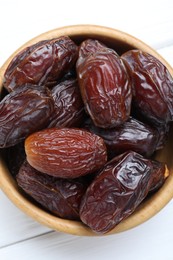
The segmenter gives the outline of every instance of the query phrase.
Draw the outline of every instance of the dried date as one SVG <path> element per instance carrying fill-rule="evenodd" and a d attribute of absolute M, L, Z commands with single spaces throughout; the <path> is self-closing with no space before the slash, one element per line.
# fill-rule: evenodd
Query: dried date
<path fill-rule="evenodd" d="M 0 148 L 3 148 L 15 145 L 23 140 L 30 134 L 45 127 L 47 125 L 49 118 L 52 113 L 54 109 L 54 105 L 53 100 L 48 89 L 42 87 L 34 86 L 30 84 L 26 84 L 18 88 L 6 96 L 4 98 L 0 103 Z"/>
<path fill-rule="evenodd" d="M 132 50 L 125 53 L 121 56 L 131 76 L 132 83 L 133 97 L 133 104 L 135 108 L 139 110 L 141 114 L 152 122 L 159 124 L 163 124 L 173 120 L 173 79 L 170 74 L 168 70 L 158 59 L 147 53 L 140 50 Z"/>
<path fill-rule="evenodd" d="M 84 41 L 83 41 L 80 46 L 79 55 L 80 57 L 84 59 L 85 58 L 90 55 L 100 51 L 103 51 L 108 49 L 106 45 L 105 45 L 101 42 L 97 40 L 93 39 L 88 39 Z"/>
<path fill-rule="evenodd" d="M 20 86 L 26 83 L 30 83 L 38 85 L 45 85 L 50 86 L 53 84 L 69 70 L 72 68 L 75 63 L 78 56 L 78 48 L 76 44 L 67 36 L 63 36 L 58 38 L 39 42 L 33 45 L 28 47 L 23 50 L 13 58 L 8 67 L 4 75 L 5 80 L 4 85 L 7 90 L 11 91 Z"/>
<path fill-rule="evenodd" d="M 70 179 L 64 179 L 52 177 L 42 173 L 38 171 L 31 166 L 30 166 L 26 160 L 22 165 L 16 178 L 18 185 L 28 194 L 36 201 L 43 206 L 43 207 L 59 217 L 69 219 L 79 219 L 79 208 L 81 200 L 86 190 L 88 183 L 84 178 Z"/>
<path fill-rule="evenodd" d="M 77 80 L 75 79 L 68 79 L 56 85 L 51 91 L 52 96 L 54 100 L 54 113 L 53 113 L 48 127 L 75 127 L 79 126 L 82 122 L 85 115 L 84 110 L 84 106 L 80 93 Z"/>
<path fill-rule="evenodd" d="M 88 188 L 82 200 L 80 208 L 80 219 L 94 231 L 100 233 L 105 233 L 113 229 L 121 221 L 131 215 L 138 206 L 144 199 L 153 186 L 155 187 L 157 178 L 157 182 L 165 176 L 165 166 L 161 163 L 146 159 L 141 155 L 134 152 L 127 152 L 115 158 L 106 164 Z"/>
<path fill-rule="evenodd" d="M 83 127 L 99 136 L 103 138 L 107 147 L 109 158 L 113 158 L 115 156 L 125 152 L 129 150 L 132 150 L 141 154 L 149 158 L 160 146 L 160 136 L 158 131 L 154 128 L 148 125 L 143 123 L 136 119 L 130 117 L 125 123 L 115 128 L 107 129 L 100 128 L 96 127 L 89 118 L 83 125 Z"/>
<path fill-rule="evenodd" d="M 169 175 L 169 171 L 167 165 L 166 165 L 163 163 L 157 162 L 159 161 L 152 160 L 153 173 L 153 177 L 151 185 L 149 191 L 149 193 L 153 193 L 157 191 L 157 190 L 161 188 L 165 181 L 165 180 Z"/>
<path fill-rule="evenodd" d="M 104 143 L 103 139 L 96 135 L 86 131 L 80 129 L 66 128 L 50 128 L 34 133 L 27 138 L 25 142 L 25 148 L 27 159 L 31 166 L 40 171 L 56 177 L 67 178 L 74 178 L 82 176 L 95 171 L 101 168 L 105 164 L 107 157 L 106 147 Z"/>
<path fill-rule="evenodd" d="M 85 109 L 91 117 L 95 125 L 99 127 L 106 128 L 111 128 L 121 124 L 127 120 L 130 114 L 132 94 L 131 93 L 131 87 L 129 77 L 127 73 L 126 69 L 121 59 L 115 51 L 111 49 L 105 47 L 101 48 L 97 48 L 94 44 L 98 45 L 98 41 L 93 41 L 92 44 L 95 46 L 91 48 L 91 41 L 89 42 L 91 53 L 86 51 L 87 45 L 86 47 L 87 42 L 82 43 L 79 49 L 79 57 L 76 64 L 77 72 L 78 79 L 82 97 L 85 105 Z"/>
<path fill-rule="evenodd" d="M 150 126 L 153 129 L 157 130 L 158 141 L 157 144 L 156 150 L 162 149 L 164 146 L 168 138 L 169 133 L 170 129 L 170 122 L 166 123 L 161 123 L 161 124 L 154 122 L 153 122 L 146 118 L 141 114 L 139 110 L 132 106 L 131 116 L 135 118 L 141 122 L 142 122 L 146 125 Z"/>

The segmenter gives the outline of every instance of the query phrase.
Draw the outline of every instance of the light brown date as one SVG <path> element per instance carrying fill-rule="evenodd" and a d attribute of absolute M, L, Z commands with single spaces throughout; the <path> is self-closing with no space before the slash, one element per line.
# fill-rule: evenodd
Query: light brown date
<path fill-rule="evenodd" d="M 35 133 L 31 135 L 26 139 L 25 144 L 25 148 L 27 159 L 31 166 L 40 171 L 56 177 L 67 178 L 74 178 L 82 176 L 95 171 L 101 168 L 105 164 L 107 157 L 106 147 L 104 143 L 103 139 L 96 135 L 86 131 L 80 129 L 66 128 L 50 128 Z"/>
<path fill-rule="evenodd" d="M 76 79 L 69 79 L 61 82 L 52 88 L 51 92 L 54 102 L 54 111 L 50 119 L 50 122 L 48 126 L 49 128 L 54 127 L 76 127 L 80 125 L 83 121 L 83 119 L 85 116 L 84 110 L 84 106 L 83 102 L 81 98 L 80 91 L 78 85 L 78 83 Z"/>

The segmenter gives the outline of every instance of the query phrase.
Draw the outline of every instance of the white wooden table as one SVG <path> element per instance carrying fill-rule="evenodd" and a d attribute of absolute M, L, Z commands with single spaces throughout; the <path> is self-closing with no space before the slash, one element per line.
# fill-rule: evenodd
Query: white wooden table
<path fill-rule="evenodd" d="M 50 0 L 44 0 L 40 1 L 32 0 L 27 1 L 23 0 L 0 0 L 0 67 L 12 52 L 25 42 L 39 34 L 54 28 L 72 24 L 94 24 L 107 26 L 119 29 L 127 32 L 139 38 L 154 48 L 173 66 L 173 0 L 144 0 L 140 1 L 136 0 L 113 0 L 99 1 L 90 0 L 84 1 L 68 0 L 64 1 Z M 66 260 L 91 259 L 144 260 L 173 260 L 173 200 L 157 215 L 145 223 L 129 231 L 122 233 L 106 237 L 79 237 L 56 232 L 40 225 L 22 212 L 12 204 L 2 191 L 0 191 L 0 260 L 33 259 L 59 259 Z"/>

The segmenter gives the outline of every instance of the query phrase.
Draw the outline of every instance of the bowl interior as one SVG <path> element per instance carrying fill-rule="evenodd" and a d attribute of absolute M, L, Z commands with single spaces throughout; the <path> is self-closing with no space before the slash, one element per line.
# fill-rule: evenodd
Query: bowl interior
<path fill-rule="evenodd" d="M 117 30 L 105 27 L 90 25 L 79 25 L 75 26 L 71 26 L 59 28 L 42 34 L 29 41 L 19 48 L 17 51 L 13 53 L 0 69 L 0 83 L 1 95 L 4 90 L 3 87 L 3 75 L 11 59 L 20 51 L 24 48 L 41 40 L 55 38 L 64 35 L 68 35 L 78 44 L 85 39 L 90 38 L 101 40 L 103 42 L 108 46 L 115 49 L 120 54 L 131 49 L 139 49 L 148 52 L 156 57 L 165 64 L 169 71 L 173 76 L 173 70 L 167 62 L 154 50 L 143 42 L 128 34 Z M 5 157 L 2 150 L 2 153 L 0 165 L 1 172 L 0 181 L 0 187 L 14 204 L 37 221 L 55 230 L 77 235 L 95 236 L 96 234 L 83 224 L 81 222 L 62 219 L 54 216 L 40 208 L 25 196 L 20 190 L 9 172 L 5 161 Z M 171 199 L 173 195 L 173 124 L 169 134 L 168 141 L 163 150 L 161 150 L 156 154 L 155 158 L 161 161 L 166 162 L 170 171 L 170 174 L 162 188 L 149 198 L 145 200 L 133 214 L 114 228 L 112 231 L 106 234 L 112 234 L 124 231 L 134 227 L 142 223 L 150 218 L 163 208 Z"/>

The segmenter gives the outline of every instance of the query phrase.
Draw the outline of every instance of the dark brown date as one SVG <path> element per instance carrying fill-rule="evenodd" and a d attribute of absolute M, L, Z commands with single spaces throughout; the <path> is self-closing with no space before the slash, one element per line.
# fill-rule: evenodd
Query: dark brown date
<path fill-rule="evenodd" d="M 52 113 L 54 109 L 54 105 L 53 100 L 48 89 L 42 87 L 34 86 L 30 84 L 26 84 L 18 88 L 6 96 L 4 98 L 0 103 L 0 148 L 3 148 L 15 145 L 23 140 L 30 134 L 45 127 L 47 125 L 49 118 Z"/>
<path fill-rule="evenodd" d="M 13 58 L 8 67 L 4 75 L 5 79 L 4 85 L 8 91 L 11 91 L 17 87 L 22 85 L 26 83 L 30 83 L 38 85 L 44 85 L 51 86 L 58 79 L 62 76 L 69 70 L 72 68 L 78 56 L 78 48 L 76 44 L 67 36 L 63 36 L 58 38 L 39 42 L 33 45 L 28 47 L 23 50 Z"/>
<path fill-rule="evenodd" d="M 168 138 L 170 129 L 170 123 L 166 123 L 164 124 L 156 125 L 155 127 L 157 130 L 159 134 L 159 140 L 157 146 L 157 150 L 162 149 L 164 146 Z"/>
<path fill-rule="evenodd" d="M 124 65 L 121 59 L 115 51 L 111 49 L 104 47 L 100 51 L 100 48 L 97 52 L 98 41 L 92 41 L 93 47 L 91 48 L 91 42 L 89 42 L 89 48 L 92 49 L 91 53 L 87 55 L 86 46 L 87 42 L 85 42 L 80 46 L 79 53 L 79 57 L 76 64 L 78 79 L 82 97 L 85 105 L 86 110 L 91 117 L 95 125 L 99 127 L 106 128 L 111 128 L 121 124 L 127 120 L 129 116 L 131 107 L 131 98 L 132 98 L 130 81 Z M 93 51 L 96 49 L 96 52 Z"/>
<path fill-rule="evenodd" d="M 170 74 L 166 67 L 156 58 L 149 54 L 140 50 L 132 50 L 125 53 L 121 56 L 131 76 L 133 93 L 133 103 L 136 108 L 141 112 L 143 116 L 147 118 L 151 121 L 158 124 L 162 123 L 163 124 L 173 120 L 173 79 Z"/>
<path fill-rule="evenodd" d="M 84 123 L 83 127 L 99 136 L 103 138 L 107 147 L 109 158 L 113 158 L 115 156 L 125 152 L 129 150 L 132 150 L 141 154 L 147 157 L 151 156 L 157 149 L 159 145 L 159 149 L 160 148 L 159 139 L 159 132 L 155 129 L 146 124 L 143 123 L 131 117 L 125 122 L 125 123 L 115 128 L 107 129 L 100 128 L 96 127 L 90 119 L 89 119 Z"/>
<path fill-rule="evenodd" d="M 169 133 L 170 129 L 170 126 L 171 122 L 167 122 L 162 123 L 154 122 L 147 118 L 143 116 L 141 112 L 133 106 L 132 105 L 131 115 L 138 120 L 146 125 L 150 126 L 153 129 L 157 130 L 158 140 L 156 150 L 162 149 L 164 146 L 168 138 Z"/>
<path fill-rule="evenodd" d="M 18 173 L 20 168 L 24 161 L 25 161 L 26 157 L 24 146 L 24 143 L 22 142 L 14 146 L 6 148 L 6 160 L 8 168 L 12 176 L 15 178 Z"/>
<path fill-rule="evenodd" d="M 82 200 L 80 208 L 80 219 L 94 231 L 100 233 L 105 233 L 113 229 L 121 221 L 131 215 L 147 195 L 151 188 L 156 185 L 155 178 L 156 176 L 157 182 L 165 176 L 165 168 L 164 164 L 146 159 L 141 155 L 134 152 L 128 152 L 115 158 L 106 164 L 99 174 L 89 186 Z"/>
<path fill-rule="evenodd" d="M 76 127 L 80 125 L 83 121 L 83 119 L 85 115 L 84 110 L 84 106 L 80 93 L 77 80 L 75 79 L 70 79 L 62 82 L 56 85 L 51 91 L 52 96 L 54 100 L 54 107 L 55 107 L 54 111 L 50 120 L 50 123 L 48 127 Z"/>
<path fill-rule="evenodd" d="M 153 172 L 154 172 L 153 174 L 153 178 L 149 191 L 149 193 L 153 193 L 157 191 L 157 190 L 161 188 L 164 183 L 165 179 L 169 176 L 169 171 L 167 165 L 164 165 L 164 163 L 161 163 L 157 161 L 152 160 Z"/>
<path fill-rule="evenodd" d="M 93 39 L 88 39 L 84 41 L 83 41 L 80 46 L 80 50 L 79 53 L 80 57 L 84 59 L 85 58 L 90 55 L 100 51 L 103 51 L 108 49 L 106 45 L 105 45 L 101 42 L 97 40 Z"/>
<path fill-rule="evenodd" d="M 17 176 L 16 177 L 17 182 L 20 187 L 46 209 L 48 210 L 57 216 L 68 219 L 79 219 L 79 208 L 81 200 L 86 190 L 88 183 L 85 179 L 80 178 L 76 179 L 70 179 L 66 180 L 66 179 L 57 178 L 41 173 L 32 167 L 25 161 L 21 167 Z"/>
<path fill-rule="evenodd" d="M 31 166 L 42 172 L 56 177 L 67 178 L 76 178 L 93 172 L 101 168 L 105 164 L 107 160 L 107 156 L 106 147 L 102 138 L 85 130 L 80 129 L 66 128 L 50 128 L 34 133 L 27 138 L 25 142 L 25 148 L 27 159 Z"/>

